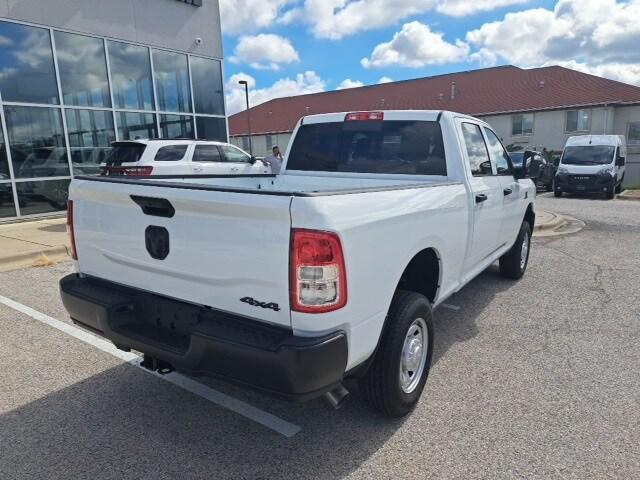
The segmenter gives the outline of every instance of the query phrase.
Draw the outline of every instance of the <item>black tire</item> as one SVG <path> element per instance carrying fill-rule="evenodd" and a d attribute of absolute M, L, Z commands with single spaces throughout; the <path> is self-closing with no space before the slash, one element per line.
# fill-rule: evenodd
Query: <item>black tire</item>
<path fill-rule="evenodd" d="M 615 193 L 618 194 L 622 193 L 622 184 L 624 180 L 625 179 L 622 179 L 619 184 L 616 185 L 615 189 Z"/>
<path fill-rule="evenodd" d="M 424 388 L 428 375 L 432 359 L 434 332 L 431 306 L 426 297 L 417 293 L 406 291 L 398 290 L 394 296 L 380 342 L 372 364 L 360 382 L 360 387 L 369 404 L 376 410 L 390 417 L 401 417 L 409 413 L 416 405 Z M 427 349 L 425 362 L 421 374 L 416 379 L 415 387 L 408 393 L 404 391 L 401 385 L 401 359 L 406 336 L 409 331 L 419 319 L 423 319 L 427 335 Z"/>
<path fill-rule="evenodd" d="M 525 220 L 522 224 L 516 240 L 514 244 L 510 250 L 500 258 L 499 262 L 500 272 L 504 277 L 517 280 L 523 277 L 528 264 L 529 258 L 531 235 L 531 228 L 528 222 Z M 526 257 L 523 264 L 522 260 L 523 242 L 527 242 Z"/>
<path fill-rule="evenodd" d="M 554 190 L 554 196 L 557 197 L 562 197 L 562 192 L 563 191 L 555 189 L 557 190 Z"/>
<path fill-rule="evenodd" d="M 606 199 L 610 200 L 614 198 L 615 196 L 615 188 L 616 187 L 612 186 L 608 188 L 605 195 L 606 197 Z"/>

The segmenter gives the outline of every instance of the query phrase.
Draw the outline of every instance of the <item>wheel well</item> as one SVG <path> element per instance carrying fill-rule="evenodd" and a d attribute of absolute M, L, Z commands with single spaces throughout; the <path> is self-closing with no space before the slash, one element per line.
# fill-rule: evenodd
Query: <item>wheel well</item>
<path fill-rule="evenodd" d="M 535 215 L 532 204 L 529 204 L 529 205 L 525 214 L 524 218 L 530 225 L 532 232 L 535 224 Z"/>
<path fill-rule="evenodd" d="M 400 289 L 419 293 L 425 296 L 429 301 L 433 303 L 437 294 L 440 282 L 440 262 L 439 257 L 434 249 L 428 248 L 415 255 L 406 268 L 402 275 L 397 288 Z"/>

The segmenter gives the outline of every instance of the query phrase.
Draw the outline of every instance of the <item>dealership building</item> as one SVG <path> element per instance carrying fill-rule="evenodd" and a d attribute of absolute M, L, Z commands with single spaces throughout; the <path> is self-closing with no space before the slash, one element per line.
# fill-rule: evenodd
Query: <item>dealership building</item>
<path fill-rule="evenodd" d="M 469 114 L 482 118 L 492 126 L 505 145 L 513 149 L 532 148 L 559 153 L 570 135 L 613 134 L 625 136 L 628 147 L 627 168 L 625 186 L 640 185 L 640 87 L 630 85 L 557 66 L 523 69 L 512 66 L 502 66 L 370 86 L 275 99 L 249 109 L 250 114 L 253 152 L 257 155 L 266 155 L 275 144 L 284 150 L 289 144 L 293 130 L 301 117 L 313 114 L 348 111 L 401 109 L 448 110 Z M 229 118 L 231 142 L 245 149 L 249 148 L 247 113 L 243 111 Z"/>
<path fill-rule="evenodd" d="M 0 221 L 55 213 L 65 208 L 68 186 L 74 175 L 97 173 L 113 141 L 141 138 L 197 138 L 227 141 L 227 125 L 223 92 L 222 47 L 218 0 L 8 0 L 0 3 Z"/>

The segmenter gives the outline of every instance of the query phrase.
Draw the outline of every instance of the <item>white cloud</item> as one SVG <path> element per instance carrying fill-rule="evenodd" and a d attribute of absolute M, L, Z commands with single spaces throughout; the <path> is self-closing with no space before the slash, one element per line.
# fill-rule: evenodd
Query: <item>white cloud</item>
<path fill-rule="evenodd" d="M 615 80 L 630 84 L 634 84 L 640 86 L 640 63 L 636 64 L 629 64 L 609 63 L 593 66 L 583 63 L 577 62 L 574 60 L 563 62 L 555 62 L 554 65 L 558 65 L 585 73 Z"/>
<path fill-rule="evenodd" d="M 222 29 L 225 34 L 235 35 L 254 32 L 258 29 L 266 27 L 274 23 L 278 17 L 282 9 L 286 6 L 296 2 L 298 0 L 219 0 Z"/>
<path fill-rule="evenodd" d="M 494 10 L 494 9 L 513 5 L 528 3 L 531 0 L 442 0 L 437 7 L 437 11 L 446 15 L 457 17 L 472 15 L 478 12 Z"/>
<path fill-rule="evenodd" d="M 364 68 L 377 68 L 395 65 L 416 68 L 420 68 L 424 66 L 458 62 L 467 59 L 469 52 L 469 48 L 467 44 L 459 40 L 454 44 L 443 39 L 443 33 L 433 32 L 427 25 L 414 21 L 403 26 L 400 32 L 395 33 L 391 41 L 377 45 L 369 58 L 363 58 L 361 63 Z"/>
<path fill-rule="evenodd" d="M 621 2 L 614 0 L 559 0 L 553 10 L 538 8 L 508 14 L 501 20 L 485 24 L 467 34 L 466 41 L 476 49 L 470 57 L 486 65 L 504 61 L 525 67 L 553 64 L 561 64 L 622 81 L 640 84 L 640 77 L 637 72 L 640 68 L 640 0 Z"/>
<path fill-rule="evenodd" d="M 393 79 L 387 76 L 384 76 L 380 78 L 377 83 L 380 84 L 390 83 L 394 81 Z"/>
<path fill-rule="evenodd" d="M 14 43 L 12 39 L 8 37 L 1 35 L 0 36 L 0 46 L 12 46 Z"/>
<path fill-rule="evenodd" d="M 249 64 L 252 68 L 260 70 L 279 70 L 281 64 L 288 64 L 300 61 L 298 53 L 289 40 L 278 35 L 270 34 L 260 34 L 255 36 L 245 36 L 241 37 L 235 49 L 234 55 L 229 58 L 230 62 L 237 64 Z"/>
<path fill-rule="evenodd" d="M 510 5 L 526 3 L 531 0 L 305 0 L 302 5 L 297 4 L 286 12 L 279 18 L 279 22 L 285 24 L 296 22 L 303 22 L 309 24 L 313 33 L 317 38 L 338 39 L 364 31 L 387 27 L 412 16 L 419 15 L 435 10 L 446 15 L 455 16 L 471 15 L 480 11 L 488 11 L 493 9 Z"/>
<path fill-rule="evenodd" d="M 250 107 L 255 106 L 275 98 L 293 96 L 321 92 L 325 90 L 326 84 L 314 71 L 307 71 L 297 75 L 295 79 L 287 78 L 280 79 L 269 87 L 261 88 L 256 88 L 257 85 L 255 79 L 249 75 L 242 73 L 236 74 L 231 76 L 226 86 L 226 97 L 227 111 L 229 115 L 236 113 L 245 109 L 246 105 L 244 86 L 237 84 L 241 80 L 247 80 L 250 94 Z"/>
<path fill-rule="evenodd" d="M 361 87 L 364 86 L 364 82 L 357 80 L 353 80 L 349 78 L 347 78 L 340 83 L 336 89 L 339 90 L 353 88 Z"/>

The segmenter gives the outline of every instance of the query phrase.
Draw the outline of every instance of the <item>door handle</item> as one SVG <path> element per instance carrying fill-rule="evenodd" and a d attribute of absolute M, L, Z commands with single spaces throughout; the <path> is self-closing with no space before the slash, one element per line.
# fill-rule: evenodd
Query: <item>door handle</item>
<path fill-rule="evenodd" d="M 239 171 L 239 168 L 237 167 L 233 167 L 229 169 L 231 170 L 229 171 L 235 172 Z"/>
<path fill-rule="evenodd" d="M 476 203 L 480 203 L 485 202 L 488 198 L 489 197 L 485 194 L 477 194 L 475 197 L 475 199 Z"/>
<path fill-rule="evenodd" d="M 513 192 L 514 191 L 510 188 L 507 188 L 503 190 L 504 195 L 507 196 L 512 194 Z"/>

